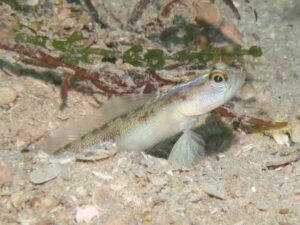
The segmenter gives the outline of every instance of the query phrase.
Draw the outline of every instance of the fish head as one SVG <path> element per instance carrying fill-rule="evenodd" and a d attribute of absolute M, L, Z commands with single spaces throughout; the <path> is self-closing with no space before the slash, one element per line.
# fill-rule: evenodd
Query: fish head
<path fill-rule="evenodd" d="M 245 79 L 245 75 L 242 68 L 227 68 L 223 67 L 219 68 L 215 68 L 208 73 L 191 81 L 190 85 L 177 94 L 182 97 L 178 107 L 179 112 L 183 114 L 188 116 L 192 116 L 201 115 L 209 112 L 222 105 L 232 98 L 244 83 Z"/>

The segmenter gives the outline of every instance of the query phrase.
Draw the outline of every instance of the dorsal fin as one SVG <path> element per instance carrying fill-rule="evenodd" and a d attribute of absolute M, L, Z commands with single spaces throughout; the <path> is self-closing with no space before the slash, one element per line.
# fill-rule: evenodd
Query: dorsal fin
<path fill-rule="evenodd" d="M 188 88 L 192 86 L 197 85 L 204 82 L 206 79 L 208 75 L 209 74 L 205 74 L 203 75 L 198 77 L 188 82 L 177 85 L 166 92 L 161 94 L 160 97 L 160 99 L 162 99 L 168 96 L 176 93 L 180 91 Z"/>
<path fill-rule="evenodd" d="M 42 150 L 47 153 L 52 154 L 56 153 L 57 151 L 86 134 L 96 129 L 101 127 L 107 123 L 115 118 L 135 109 L 145 104 L 146 102 L 155 97 L 155 94 L 148 94 L 144 95 L 127 96 L 117 97 L 103 104 L 103 106 L 94 113 L 83 118 L 77 121 L 57 130 L 54 134 L 44 139 L 34 147 L 34 150 Z"/>

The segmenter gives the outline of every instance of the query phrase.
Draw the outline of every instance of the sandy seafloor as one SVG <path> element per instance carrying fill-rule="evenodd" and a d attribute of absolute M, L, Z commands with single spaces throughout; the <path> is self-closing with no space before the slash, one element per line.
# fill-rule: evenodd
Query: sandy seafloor
<path fill-rule="evenodd" d="M 220 155 L 205 158 L 200 164 L 190 169 L 180 169 L 164 160 L 141 154 L 129 153 L 121 153 L 106 160 L 94 162 L 66 162 L 60 165 L 60 172 L 56 178 L 38 186 L 30 182 L 29 173 L 42 165 L 49 164 L 50 158 L 42 154 L 22 154 L 18 151 L 30 141 L 58 127 L 94 110 L 89 96 L 73 91 L 69 93 L 68 108 L 63 112 L 59 111 L 59 88 L 29 77 L 10 76 L 0 71 L 0 86 L 20 88 L 22 93 L 12 105 L 0 108 L 0 183 L 0 224 L 21 224 L 25 225 L 38 224 L 86 224 L 81 216 L 91 214 L 89 224 L 200 224 L 233 224 L 237 225 L 262 224 L 300 225 L 300 160 L 274 169 L 268 169 L 265 164 L 282 160 L 300 151 L 300 143 L 291 143 L 290 147 L 280 145 L 269 137 L 255 134 L 244 134 L 235 132 L 229 148 Z M 253 12 L 246 7 L 240 7 L 241 20 L 237 21 L 230 10 L 224 6 L 223 18 L 236 24 L 242 35 L 245 46 L 258 45 L 263 47 L 264 56 L 255 60 L 255 67 L 249 67 L 248 82 L 252 87 L 250 94 L 254 96 L 251 101 L 233 101 L 235 113 L 282 121 L 288 121 L 299 126 L 300 112 L 300 40 L 300 0 L 251 0 L 252 6 L 258 11 L 258 22 L 254 20 Z"/>

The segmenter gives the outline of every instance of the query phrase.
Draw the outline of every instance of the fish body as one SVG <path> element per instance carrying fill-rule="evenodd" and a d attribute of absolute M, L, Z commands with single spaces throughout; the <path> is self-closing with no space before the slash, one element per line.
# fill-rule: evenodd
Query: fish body
<path fill-rule="evenodd" d="M 215 69 L 191 81 L 178 86 L 163 94 L 151 100 L 132 111 L 119 116 L 103 126 L 98 128 L 76 140 L 63 148 L 66 150 L 78 151 L 95 147 L 104 141 L 114 141 L 117 145 L 118 149 L 128 151 L 142 151 L 150 148 L 162 141 L 180 132 L 190 130 L 193 125 L 199 116 L 203 115 L 222 105 L 230 99 L 243 84 L 245 77 L 241 70 L 235 70 L 235 74 L 231 70 L 223 69 Z"/>
<path fill-rule="evenodd" d="M 128 151 L 142 151 L 151 147 L 161 141 L 174 135 L 187 128 L 192 126 L 196 118 L 193 116 L 188 116 L 184 115 L 178 111 L 177 106 L 181 100 L 176 98 L 178 96 L 173 96 L 163 99 L 157 98 L 149 102 L 135 110 L 115 119 L 109 123 L 87 135 L 68 146 L 69 149 L 73 149 L 87 148 L 91 147 L 99 142 L 99 140 L 104 141 L 114 141 L 120 149 Z"/>

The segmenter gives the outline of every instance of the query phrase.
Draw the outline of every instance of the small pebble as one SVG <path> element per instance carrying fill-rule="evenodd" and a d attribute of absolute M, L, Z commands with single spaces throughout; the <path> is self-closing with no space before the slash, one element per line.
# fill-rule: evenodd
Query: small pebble
<path fill-rule="evenodd" d="M 289 136 L 286 134 L 277 132 L 273 132 L 272 135 L 272 136 L 276 142 L 276 143 L 280 145 L 284 145 L 288 147 L 292 146 L 291 145 Z"/>
<path fill-rule="evenodd" d="M 269 87 L 266 87 L 264 91 L 256 95 L 256 99 L 258 102 L 259 103 L 266 103 L 271 102 L 269 101 L 273 98 L 272 93 Z"/>
<path fill-rule="evenodd" d="M 113 149 L 109 150 L 103 149 L 93 149 L 89 150 L 84 151 L 86 152 L 78 153 L 76 156 L 76 160 L 81 161 L 94 161 L 106 159 L 116 154 L 117 150 Z"/>
<path fill-rule="evenodd" d="M 296 109 L 296 115 L 298 118 L 299 120 L 300 118 L 300 107 Z"/>
<path fill-rule="evenodd" d="M 102 212 L 111 210 L 113 208 L 118 208 L 117 201 L 117 197 L 111 189 L 107 188 L 101 188 L 99 189 L 93 193 L 93 201 L 96 206 L 101 209 Z M 123 189 L 125 187 L 122 187 L 119 191 Z"/>
<path fill-rule="evenodd" d="M 218 185 L 206 183 L 202 183 L 200 187 L 201 189 L 209 195 L 223 200 L 226 199 L 226 194 L 224 190 Z"/>
<path fill-rule="evenodd" d="M 57 19 L 62 21 L 70 17 L 71 15 L 71 10 L 68 8 L 63 8 L 63 9 L 59 11 L 57 15 Z"/>
<path fill-rule="evenodd" d="M 98 178 L 104 180 L 110 180 L 114 178 L 111 176 L 98 171 L 92 171 L 92 174 L 96 176 Z"/>
<path fill-rule="evenodd" d="M 17 95 L 15 91 L 14 90 L 14 89 L 7 87 L 0 87 L 0 106 L 2 105 L 6 105 L 11 103 L 16 99 Z"/>
<path fill-rule="evenodd" d="M 242 37 L 236 26 L 233 24 L 227 23 L 229 24 L 223 24 L 220 28 L 221 33 L 222 33 L 226 36 L 228 37 L 236 43 L 238 44 L 242 44 Z"/>
<path fill-rule="evenodd" d="M 214 208 L 214 209 L 210 211 L 210 215 L 211 213 L 212 215 L 217 213 L 219 210 L 218 208 Z"/>
<path fill-rule="evenodd" d="M 133 166 L 132 171 L 135 176 L 141 178 L 141 177 L 145 177 L 146 175 L 145 168 L 143 166 L 139 165 L 135 166 Z"/>
<path fill-rule="evenodd" d="M 0 187 L 5 186 L 9 186 L 12 182 L 13 177 L 12 174 L 12 169 L 10 163 L 9 163 L 2 158 L 0 158 L 0 172 L 1 170 L 0 177 Z"/>
<path fill-rule="evenodd" d="M 15 192 L 17 193 L 13 193 L 11 196 L 10 200 L 12 205 L 16 208 L 21 208 L 23 203 L 24 203 L 26 197 L 24 192 Z"/>
<path fill-rule="evenodd" d="M 27 5 L 31 6 L 35 6 L 39 4 L 39 0 L 26 0 L 25 3 Z"/>
<path fill-rule="evenodd" d="M 197 5 L 197 10 L 202 13 L 197 14 L 197 19 L 201 20 L 205 20 L 207 22 L 211 24 L 218 25 L 218 24 L 220 21 L 220 13 L 218 7 L 214 4 L 207 2 L 202 2 Z"/>
<path fill-rule="evenodd" d="M 36 225 L 54 225 L 55 224 L 52 220 L 48 219 L 44 219 L 46 220 L 42 220 L 36 223 Z"/>
<path fill-rule="evenodd" d="M 219 153 L 217 156 L 218 159 L 226 158 L 226 155 L 223 153 Z"/>
<path fill-rule="evenodd" d="M 245 224 L 244 221 L 240 221 L 234 224 L 235 225 L 244 225 Z"/>
<path fill-rule="evenodd" d="M 284 167 L 283 167 L 282 171 L 287 175 L 290 175 L 293 171 L 293 166 L 289 164 L 290 165 L 288 165 Z"/>
<path fill-rule="evenodd" d="M 12 87 L 16 92 L 17 96 L 23 96 L 23 95 L 25 92 L 25 88 L 23 84 L 21 83 L 15 83 L 11 85 L 11 89 Z"/>
<path fill-rule="evenodd" d="M 300 143 L 300 123 L 294 123 L 291 128 L 290 137 L 291 135 L 291 140 L 295 143 Z"/>
<path fill-rule="evenodd" d="M 279 212 L 279 213 L 284 215 L 289 213 L 289 210 L 286 208 L 282 208 L 284 209 L 280 209 Z"/>
<path fill-rule="evenodd" d="M 279 195 L 273 192 L 270 193 L 269 192 L 266 196 L 267 199 L 270 200 L 276 200 L 280 197 L 277 196 Z"/>
<path fill-rule="evenodd" d="M 282 225 L 294 225 L 288 222 L 280 222 L 277 224 Z"/>
<path fill-rule="evenodd" d="M 60 153 L 62 154 L 55 155 L 51 155 L 48 160 L 50 163 L 57 164 L 55 163 L 60 164 L 65 164 L 73 162 L 76 160 L 76 153 L 72 152 L 67 152 L 68 151 L 64 152 Z"/>
<path fill-rule="evenodd" d="M 104 222 L 103 225 L 125 225 L 128 223 L 126 223 L 120 219 L 112 218 L 110 218 Z"/>
<path fill-rule="evenodd" d="M 35 168 L 29 175 L 29 177 L 30 181 L 34 184 L 41 184 L 51 180 L 55 178 L 59 175 L 60 171 L 60 166 L 57 164 L 47 164 L 49 165 L 45 165 Z"/>
<path fill-rule="evenodd" d="M 257 199 L 254 203 L 257 208 L 261 211 L 268 211 L 269 209 L 269 205 L 268 207 L 267 203 L 260 199 L 258 201 Z"/>
<path fill-rule="evenodd" d="M 75 19 L 71 18 L 66 18 L 63 22 L 62 20 L 61 27 L 64 29 L 70 29 L 75 27 L 77 23 Z"/>
<path fill-rule="evenodd" d="M 166 185 L 167 181 L 167 179 L 163 177 L 159 176 L 148 176 L 149 179 L 151 183 L 155 185 L 156 186 L 161 186 Z"/>
<path fill-rule="evenodd" d="M 56 116 L 59 120 L 64 121 L 68 120 L 70 116 L 70 112 L 69 112 L 65 110 L 63 111 L 58 111 L 56 115 Z"/>
<path fill-rule="evenodd" d="M 254 98 L 255 96 L 255 91 L 252 85 L 253 84 L 247 83 L 246 84 L 242 86 L 242 87 L 238 93 L 237 96 L 241 98 L 243 100 L 249 100 Z"/>
<path fill-rule="evenodd" d="M 96 218 L 100 216 L 100 213 L 97 207 L 93 205 L 83 205 L 85 206 L 78 207 L 76 210 L 76 212 L 75 219 L 77 223 L 81 223 L 84 222 L 88 224 L 89 223 L 96 217 Z"/>
<path fill-rule="evenodd" d="M 151 211 L 148 211 L 148 210 L 144 212 L 143 215 L 143 223 L 150 223 L 152 219 L 152 215 Z"/>
<path fill-rule="evenodd" d="M 296 193 L 295 195 L 290 198 L 295 201 L 300 201 L 300 193 Z"/>

